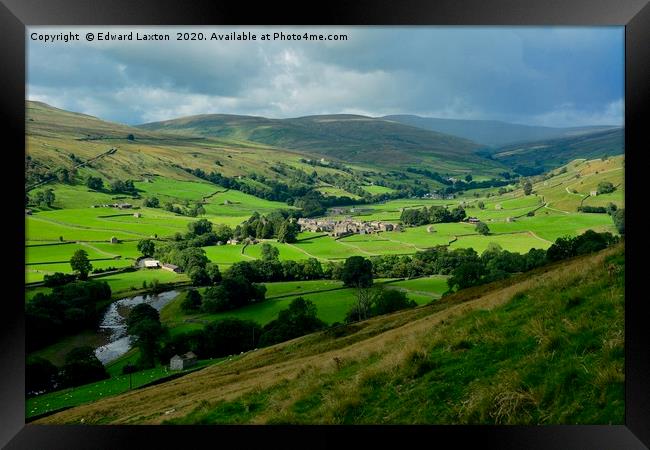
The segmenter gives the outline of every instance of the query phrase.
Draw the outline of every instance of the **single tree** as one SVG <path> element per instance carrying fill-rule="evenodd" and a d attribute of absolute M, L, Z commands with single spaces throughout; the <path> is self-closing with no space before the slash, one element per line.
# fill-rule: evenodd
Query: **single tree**
<path fill-rule="evenodd" d="M 154 308 L 146 303 L 142 303 L 133 307 L 127 318 L 127 331 L 130 335 L 135 337 L 135 346 L 139 348 L 140 354 L 139 367 L 144 368 L 153 367 L 159 350 L 159 345 L 165 334 L 165 330 L 160 322 L 158 311 Z"/>
<path fill-rule="evenodd" d="M 92 265 L 89 260 L 87 252 L 82 249 L 78 249 L 73 255 L 70 260 L 70 264 L 72 269 L 79 274 L 79 278 L 82 280 L 86 280 L 88 277 L 88 273 L 92 272 Z"/>
<path fill-rule="evenodd" d="M 522 187 L 525 195 L 530 195 L 532 192 L 533 187 L 531 182 L 529 181 L 531 180 L 525 180 Z"/>
<path fill-rule="evenodd" d="M 279 249 L 267 243 L 263 243 L 261 247 L 261 255 L 263 261 L 277 261 L 279 258 Z"/>
<path fill-rule="evenodd" d="M 487 225 L 483 222 L 478 222 L 475 228 L 478 233 L 482 235 L 487 235 L 491 232 L 490 231 Z"/>

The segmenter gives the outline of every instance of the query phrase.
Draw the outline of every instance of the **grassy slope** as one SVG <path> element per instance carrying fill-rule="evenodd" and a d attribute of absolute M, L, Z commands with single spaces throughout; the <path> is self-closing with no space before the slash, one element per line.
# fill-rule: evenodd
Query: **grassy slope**
<path fill-rule="evenodd" d="M 491 285 L 465 290 L 427 306 L 374 319 L 332 332 L 318 333 L 246 354 L 240 359 L 213 366 L 174 381 L 74 408 L 45 418 L 42 423 L 128 423 L 364 423 L 506 423 L 510 424 L 563 423 L 622 424 L 624 420 L 623 329 L 624 256 L 622 246 L 545 268 Z"/>

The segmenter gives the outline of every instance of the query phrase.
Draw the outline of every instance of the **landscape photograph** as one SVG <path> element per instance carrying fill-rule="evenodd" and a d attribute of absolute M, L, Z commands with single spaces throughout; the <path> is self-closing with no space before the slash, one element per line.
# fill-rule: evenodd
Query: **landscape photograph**
<path fill-rule="evenodd" d="M 277 27 L 28 27 L 26 35 L 25 163 L 25 419 L 28 424 L 125 425 L 453 425 L 625 425 L 625 44 L 624 27 Z"/>

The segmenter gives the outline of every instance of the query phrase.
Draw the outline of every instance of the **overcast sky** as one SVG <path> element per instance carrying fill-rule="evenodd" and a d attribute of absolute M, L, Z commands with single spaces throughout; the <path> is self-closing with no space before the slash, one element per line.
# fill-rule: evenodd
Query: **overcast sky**
<path fill-rule="evenodd" d="M 415 114 L 429 117 L 502 120 L 517 123 L 552 126 L 623 125 L 624 107 L 624 27 L 351 27 L 341 28 L 319 27 L 237 27 L 169 27 L 145 28 L 123 27 L 29 27 L 28 35 L 28 99 L 122 123 L 136 124 L 204 113 L 259 115 L 274 118 L 296 117 L 315 114 L 353 113 L 374 116 L 393 114 Z M 348 41 L 250 41 L 240 42 L 212 41 L 192 42 L 175 40 L 175 32 L 200 31 L 204 34 L 249 31 L 259 35 L 266 33 L 347 33 Z M 171 41 L 87 42 L 83 36 L 88 32 L 170 33 Z M 45 43 L 29 39 L 31 32 L 56 34 L 69 31 L 80 33 L 81 42 Z"/>

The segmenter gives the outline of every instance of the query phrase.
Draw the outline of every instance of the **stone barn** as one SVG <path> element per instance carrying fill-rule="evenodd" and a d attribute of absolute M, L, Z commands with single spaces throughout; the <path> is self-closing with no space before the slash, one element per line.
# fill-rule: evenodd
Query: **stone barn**
<path fill-rule="evenodd" d="M 183 370 L 192 366 L 196 364 L 197 360 L 197 356 L 192 352 L 190 351 L 181 356 L 175 354 L 170 360 L 170 370 Z"/>

